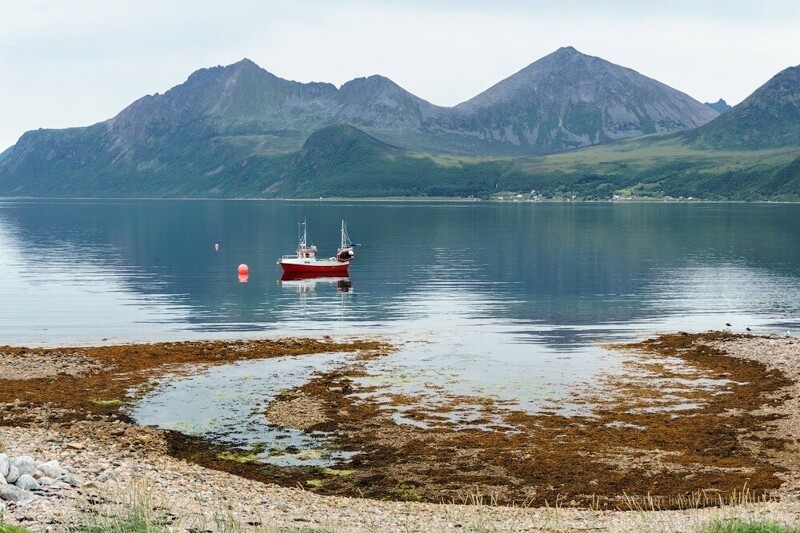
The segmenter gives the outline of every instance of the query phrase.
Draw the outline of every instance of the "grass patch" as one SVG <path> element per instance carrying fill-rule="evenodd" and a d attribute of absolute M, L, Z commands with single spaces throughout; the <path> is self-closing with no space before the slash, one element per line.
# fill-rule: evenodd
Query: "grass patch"
<path fill-rule="evenodd" d="M 31 533 L 28 529 L 21 527 L 12 525 L 8 525 L 0 524 L 0 533 Z"/>
<path fill-rule="evenodd" d="M 129 491 L 124 494 L 119 503 L 95 508 L 83 515 L 80 525 L 64 530 L 71 533 L 144 533 L 167 532 L 170 527 L 169 515 L 162 507 L 155 504 L 151 495 L 150 491 L 134 485 Z"/>
<path fill-rule="evenodd" d="M 730 520 L 715 520 L 708 525 L 700 529 L 699 533 L 796 533 L 800 532 L 800 527 L 792 527 L 773 521 L 732 519 Z"/>
<path fill-rule="evenodd" d="M 0 533 L 31 533 L 29 530 L 23 527 L 13 525 L 9 525 L 5 523 L 5 519 L 4 508 L 0 507 Z M 3 447 L 0 447 L 0 451 L 2 451 Z"/>

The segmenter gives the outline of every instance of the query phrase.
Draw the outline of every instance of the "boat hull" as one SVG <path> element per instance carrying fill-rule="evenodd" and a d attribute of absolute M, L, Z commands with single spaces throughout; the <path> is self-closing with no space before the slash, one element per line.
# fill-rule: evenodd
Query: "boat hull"
<path fill-rule="evenodd" d="M 285 275 L 309 277 L 318 276 L 345 277 L 348 275 L 349 262 L 338 262 L 330 264 L 314 264 L 319 262 L 303 263 L 283 262 L 279 262 Z"/>

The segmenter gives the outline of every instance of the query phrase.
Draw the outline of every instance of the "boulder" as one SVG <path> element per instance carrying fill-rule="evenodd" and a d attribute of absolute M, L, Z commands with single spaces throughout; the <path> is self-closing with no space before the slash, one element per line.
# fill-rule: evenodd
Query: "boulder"
<path fill-rule="evenodd" d="M 58 478 L 58 481 L 62 482 L 68 485 L 73 487 L 77 487 L 79 484 L 78 482 L 72 474 L 66 473 L 64 474 Z"/>
<path fill-rule="evenodd" d="M 48 462 L 42 463 L 38 468 L 42 475 L 53 479 L 57 479 L 66 472 L 64 470 L 57 461 L 53 460 Z"/>
<path fill-rule="evenodd" d="M 13 465 L 11 465 L 9 469 L 9 473 L 6 477 L 7 484 L 11 484 L 15 483 L 20 476 L 20 473 L 17 467 Z"/>
<path fill-rule="evenodd" d="M 103 483 L 110 480 L 112 481 L 116 481 L 116 477 L 112 470 L 104 470 L 97 478 L 98 483 Z"/>
<path fill-rule="evenodd" d="M 18 456 L 20 457 L 15 457 L 10 460 L 11 465 L 17 468 L 20 476 L 27 474 L 33 475 L 36 471 L 36 467 L 33 458 L 29 456 Z"/>
<path fill-rule="evenodd" d="M 30 474 L 22 474 L 16 482 L 16 486 L 22 489 L 27 490 L 37 490 L 41 488 L 39 482 Z"/>
<path fill-rule="evenodd" d="M 32 493 L 10 484 L 5 485 L 0 485 L 0 500 L 3 500 L 19 504 L 25 503 L 34 499 L 35 497 Z"/>
<path fill-rule="evenodd" d="M 10 461 L 8 456 L 4 453 L 0 453 L 0 474 L 4 477 L 8 476 L 10 465 Z"/>
<path fill-rule="evenodd" d="M 40 486 L 45 487 L 50 486 L 54 484 L 54 479 L 46 476 L 42 476 L 37 480 Z"/>
<path fill-rule="evenodd" d="M 4 476 L 0 474 L 0 485 L 4 485 L 8 483 L 7 482 Z"/>

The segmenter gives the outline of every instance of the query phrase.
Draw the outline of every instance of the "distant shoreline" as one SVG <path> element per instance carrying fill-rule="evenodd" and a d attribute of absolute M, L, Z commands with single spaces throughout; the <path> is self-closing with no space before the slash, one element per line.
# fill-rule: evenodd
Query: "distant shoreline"
<path fill-rule="evenodd" d="M 555 199 L 536 201 L 514 201 L 458 197 L 331 197 L 309 198 L 258 198 L 236 197 L 58 197 L 0 197 L 0 201 L 72 201 L 130 201 L 134 200 L 163 201 L 243 201 L 292 202 L 356 202 L 363 203 L 374 202 L 397 203 L 458 203 L 503 204 L 681 204 L 722 204 L 781 205 L 785 204 L 798 205 L 800 201 L 780 200 L 721 200 L 699 199 L 686 200 L 670 199 L 666 200 L 657 198 L 649 199 L 642 198 L 627 200 L 579 200 Z"/>

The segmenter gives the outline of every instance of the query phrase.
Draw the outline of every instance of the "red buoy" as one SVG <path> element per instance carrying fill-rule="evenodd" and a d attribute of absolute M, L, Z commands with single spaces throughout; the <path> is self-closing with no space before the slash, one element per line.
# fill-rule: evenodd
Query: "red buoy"
<path fill-rule="evenodd" d="M 214 248 L 215 246 L 215 251 L 219 251 L 219 244 L 217 243 L 215 243 Z"/>
<path fill-rule="evenodd" d="M 246 274 L 238 274 L 238 279 L 240 283 L 244 283 L 248 282 L 249 276 Z"/>
<path fill-rule="evenodd" d="M 247 265 L 245 264 L 240 264 L 238 268 L 238 274 L 241 275 L 248 275 L 249 273 L 249 269 Z"/>

